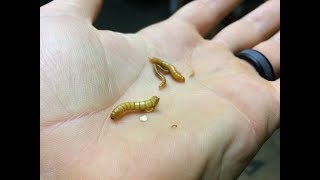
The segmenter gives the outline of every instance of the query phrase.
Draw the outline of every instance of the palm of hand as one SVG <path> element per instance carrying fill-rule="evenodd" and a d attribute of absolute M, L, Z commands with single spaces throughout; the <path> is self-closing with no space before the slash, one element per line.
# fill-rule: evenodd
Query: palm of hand
<path fill-rule="evenodd" d="M 55 176 L 61 176 L 102 177 L 113 174 L 113 178 L 119 177 L 125 179 L 122 175 L 126 174 L 138 179 L 151 176 L 161 179 L 195 178 L 204 173 L 202 167 L 215 168 L 215 164 L 210 161 L 214 153 L 224 158 L 233 157 L 228 167 L 247 160 L 249 153 L 239 154 L 246 146 L 260 146 L 266 134 L 271 133 L 268 128 L 274 128 L 275 124 L 265 125 L 267 114 L 279 115 L 279 109 L 274 106 L 278 101 L 273 95 L 273 86 L 256 75 L 254 69 L 236 58 L 231 52 L 220 44 L 203 40 L 196 30 L 181 22 L 164 22 L 144 29 L 136 34 L 123 34 L 107 31 L 98 31 L 85 21 L 70 17 L 58 17 L 45 17 L 41 19 L 41 107 L 48 107 L 41 110 L 41 162 L 47 162 L 41 165 L 41 171 L 45 174 L 51 172 L 50 168 L 57 167 Z M 135 101 L 147 99 L 154 95 L 160 96 L 160 101 L 154 112 L 146 114 L 150 120 L 143 123 L 137 120 L 141 114 L 129 114 L 116 122 L 110 120 L 109 114 L 116 105 L 125 101 Z M 159 81 L 153 73 L 152 68 L 146 57 L 159 57 L 175 65 L 186 78 L 186 83 L 176 83 L 167 75 L 168 86 L 162 90 L 158 89 Z M 193 69 L 195 73 L 194 78 L 188 78 Z M 230 143 L 236 139 L 240 141 L 229 147 Z M 186 171 L 191 173 L 184 173 L 185 178 L 179 176 Z M 174 123 L 177 128 L 171 128 Z"/>

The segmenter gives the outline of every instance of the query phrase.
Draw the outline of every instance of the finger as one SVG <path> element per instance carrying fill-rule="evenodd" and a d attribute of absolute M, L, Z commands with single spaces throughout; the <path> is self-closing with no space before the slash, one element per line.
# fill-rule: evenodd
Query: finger
<path fill-rule="evenodd" d="M 196 0 L 198 1 L 193 1 L 189 3 L 176 12 L 170 19 L 173 20 L 181 20 L 195 27 L 202 36 L 206 35 L 210 29 L 227 15 L 242 1 L 240 0 Z"/>
<path fill-rule="evenodd" d="M 280 32 L 277 33 L 269 39 L 257 45 L 252 49 L 254 49 L 260 52 L 267 57 L 273 68 L 274 74 L 276 79 L 280 77 Z"/>
<path fill-rule="evenodd" d="M 251 48 L 260 42 L 267 39 L 280 29 L 280 0 L 269 0 L 253 11 L 239 20 L 233 23 L 224 29 L 214 37 L 212 41 L 223 45 L 230 49 L 231 51 L 236 52 L 249 48 Z"/>
<path fill-rule="evenodd" d="M 51 2 L 42 7 L 43 9 L 52 10 L 58 10 L 58 11 L 74 15 L 78 17 L 83 18 L 87 20 L 91 23 L 93 23 L 96 19 L 102 6 L 103 2 L 103 0 L 55 0 Z"/>

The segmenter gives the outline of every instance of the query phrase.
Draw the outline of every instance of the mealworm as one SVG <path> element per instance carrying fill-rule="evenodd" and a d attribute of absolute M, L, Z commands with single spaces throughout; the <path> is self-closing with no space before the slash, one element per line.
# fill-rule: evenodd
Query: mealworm
<path fill-rule="evenodd" d="M 166 74 L 170 73 L 169 70 L 164 68 L 158 64 L 156 64 L 157 69 L 159 70 L 164 74 Z"/>
<path fill-rule="evenodd" d="M 168 69 L 170 73 L 175 80 L 179 82 L 185 82 L 185 78 L 181 75 L 181 73 L 177 71 L 175 67 L 173 65 L 166 62 L 157 58 L 151 57 L 153 58 L 149 58 L 149 60 L 151 63 L 160 65 L 162 68 L 167 69 Z"/>
<path fill-rule="evenodd" d="M 154 64 L 153 63 L 153 68 L 154 72 L 156 75 L 161 81 L 160 86 L 159 84 L 159 89 L 161 89 L 165 87 L 166 85 L 166 79 L 158 70 L 158 66 Z"/>
<path fill-rule="evenodd" d="M 153 96 L 149 99 L 144 101 L 136 102 L 126 102 L 122 103 L 115 108 L 112 112 L 110 116 L 111 119 L 115 119 L 126 112 L 132 110 L 139 110 L 147 112 L 150 112 L 154 110 L 158 103 L 160 99 L 156 96 Z"/>

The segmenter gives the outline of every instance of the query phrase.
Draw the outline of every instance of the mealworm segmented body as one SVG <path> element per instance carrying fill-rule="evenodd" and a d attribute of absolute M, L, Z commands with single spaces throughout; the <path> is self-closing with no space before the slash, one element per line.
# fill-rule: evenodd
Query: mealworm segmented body
<path fill-rule="evenodd" d="M 144 101 L 136 102 L 126 102 L 122 103 L 115 108 L 112 112 L 110 116 L 111 119 L 115 119 L 124 113 L 131 110 L 139 110 L 147 112 L 150 112 L 154 110 L 158 103 L 160 99 L 160 98 L 156 96 L 153 96 L 149 99 Z"/>
<path fill-rule="evenodd" d="M 156 65 L 157 69 L 161 71 L 161 73 L 166 74 L 170 73 L 169 70 L 164 68 L 158 64 L 153 64 Z"/>
<path fill-rule="evenodd" d="M 161 81 L 160 86 L 159 84 L 159 89 L 161 89 L 165 87 L 166 85 L 166 78 L 158 71 L 159 65 L 153 64 L 153 68 L 154 72 L 156 75 Z"/>
<path fill-rule="evenodd" d="M 169 70 L 170 73 L 175 80 L 179 82 L 185 82 L 185 79 L 180 72 L 179 73 L 173 65 L 166 62 L 157 58 L 153 57 L 151 58 L 149 58 L 149 60 L 151 63 L 160 65 L 163 69 L 165 69 Z"/>

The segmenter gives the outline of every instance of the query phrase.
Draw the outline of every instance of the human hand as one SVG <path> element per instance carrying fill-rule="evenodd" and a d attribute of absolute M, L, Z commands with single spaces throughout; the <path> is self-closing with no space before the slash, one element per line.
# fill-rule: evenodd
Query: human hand
<path fill-rule="evenodd" d="M 167 20 L 148 27 L 134 34 L 126 34 L 96 29 L 91 25 L 97 15 L 102 0 L 56 0 L 40 8 L 40 54 L 41 70 L 40 75 L 41 135 L 40 176 L 45 179 L 204 179 L 234 179 L 238 177 L 247 164 L 271 134 L 279 127 L 280 103 L 280 79 L 270 82 L 261 78 L 251 65 L 235 57 L 233 53 L 249 48 L 255 48 L 266 55 L 272 63 L 276 76 L 280 76 L 280 64 L 279 1 L 275 0 L 269 1 L 242 19 L 227 27 L 211 40 L 206 40 L 202 37 L 238 4 L 240 0 L 218 0 L 214 1 L 202 0 L 191 2 Z M 138 119 L 142 114 L 129 114 L 116 121 L 112 121 L 109 116 L 113 108 L 121 102 L 149 99 L 153 95 L 160 97 L 160 101 L 154 112 L 147 113 L 149 121 L 141 123 Z M 148 57 L 157 57 L 174 64 L 186 79 L 186 83 L 177 83 L 167 77 L 168 85 L 162 90 L 157 89 L 160 82 L 153 73 Z M 194 78 L 188 78 L 193 69 L 195 73 Z"/>

